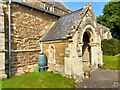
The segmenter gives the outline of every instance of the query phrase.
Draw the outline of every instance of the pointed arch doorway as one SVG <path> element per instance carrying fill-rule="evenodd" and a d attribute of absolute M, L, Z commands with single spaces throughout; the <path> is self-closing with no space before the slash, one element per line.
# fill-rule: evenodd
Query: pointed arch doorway
<path fill-rule="evenodd" d="M 82 58 L 83 68 L 84 72 L 87 72 L 91 70 L 91 66 L 90 68 L 91 62 L 91 54 L 92 56 L 91 51 L 91 46 L 88 44 L 92 41 L 91 36 L 90 30 L 86 30 L 83 35 L 83 40 L 82 53 Z"/>

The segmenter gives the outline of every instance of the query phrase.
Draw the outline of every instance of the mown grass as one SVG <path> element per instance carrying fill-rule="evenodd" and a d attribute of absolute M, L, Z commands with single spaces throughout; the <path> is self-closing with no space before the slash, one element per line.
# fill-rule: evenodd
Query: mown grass
<path fill-rule="evenodd" d="M 55 74 L 51 72 L 43 72 L 39 73 L 33 72 L 34 73 L 30 73 L 19 76 L 15 76 L 9 79 L 2 80 L 2 88 L 75 88 L 75 83 L 73 79 L 67 78 L 62 76 L 58 74 Z"/>
<path fill-rule="evenodd" d="M 118 65 L 119 61 L 118 62 L 119 59 L 117 58 L 120 58 L 120 56 L 110 56 L 104 55 L 103 58 L 104 63 L 103 68 L 105 69 L 116 70 L 120 70 L 120 66 Z"/>

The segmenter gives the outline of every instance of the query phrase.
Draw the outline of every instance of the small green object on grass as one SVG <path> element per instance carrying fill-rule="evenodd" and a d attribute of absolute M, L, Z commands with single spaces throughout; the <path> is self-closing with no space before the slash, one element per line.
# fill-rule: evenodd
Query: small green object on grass
<path fill-rule="evenodd" d="M 33 70 L 36 72 L 39 72 L 39 67 L 37 67 Z"/>

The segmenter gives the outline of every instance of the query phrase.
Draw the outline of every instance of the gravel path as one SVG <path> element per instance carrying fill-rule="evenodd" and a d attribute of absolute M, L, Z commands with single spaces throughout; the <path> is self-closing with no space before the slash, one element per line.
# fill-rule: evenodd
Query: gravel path
<path fill-rule="evenodd" d="M 90 78 L 86 79 L 83 80 L 83 82 L 79 82 L 77 85 L 77 88 L 119 88 L 117 87 L 120 86 L 119 84 L 118 86 L 118 82 L 118 71 L 108 70 L 103 70 L 99 69 L 97 70 L 92 72 Z M 119 73 L 120 75 L 120 72 Z M 119 81 L 120 83 L 120 80 Z"/>

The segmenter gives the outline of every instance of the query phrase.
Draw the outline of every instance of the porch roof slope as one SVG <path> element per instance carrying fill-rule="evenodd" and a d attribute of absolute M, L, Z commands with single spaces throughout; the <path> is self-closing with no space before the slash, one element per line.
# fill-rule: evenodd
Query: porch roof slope
<path fill-rule="evenodd" d="M 63 40 L 68 38 L 69 36 L 69 35 L 72 36 L 74 32 L 75 32 L 76 26 L 78 26 L 82 20 L 83 17 L 86 11 L 86 8 L 81 8 L 83 9 L 80 9 L 69 14 L 67 14 L 61 17 L 53 26 L 43 37 L 41 41 L 42 42 L 48 41 Z M 73 30 L 74 27 L 74 31 L 71 30 Z M 72 34 L 72 35 L 69 34 L 71 34 L 72 31 Z"/>

